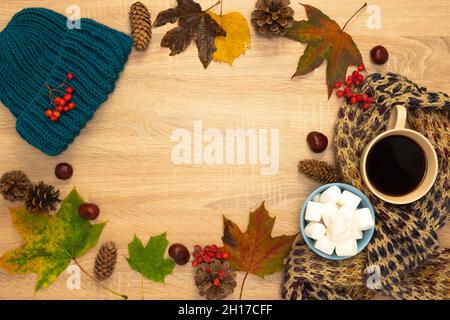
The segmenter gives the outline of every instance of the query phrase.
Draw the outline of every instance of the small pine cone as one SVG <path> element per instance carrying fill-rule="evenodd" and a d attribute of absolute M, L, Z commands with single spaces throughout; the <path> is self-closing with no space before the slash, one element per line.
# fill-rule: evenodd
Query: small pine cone
<path fill-rule="evenodd" d="M 235 280 L 236 272 L 232 270 L 228 261 L 221 262 L 220 260 L 212 259 L 209 265 L 205 264 L 200 265 L 197 269 L 195 277 L 195 282 L 201 296 L 206 296 L 206 300 L 221 300 L 233 293 L 234 289 L 237 285 Z M 214 279 L 219 279 L 218 285 L 214 284 Z"/>
<path fill-rule="evenodd" d="M 132 5 L 130 9 L 129 16 L 135 48 L 140 51 L 145 51 L 149 47 L 150 41 L 152 37 L 152 29 L 151 16 L 148 10 L 145 5 L 140 2 L 137 2 Z"/>
<path fill-rule="evenodd" d="M 303 160 L 298 163 L 298 170 L 302 173 L 311 178 L 317 182 L 322 183 L 330 183 L 339 182 L 341 179 L 338 171 L 336 167 L 324 161 L 312 160 Z"/>
<path fill-rule="evenodd" d="M 105 242 L 99 250 L 95 261 L 94 270 L 94 274 L 96 278 L 101 281 L 108 279 L 112 274 L 114 270 L 116 264 L 117 258 L 117 248 L 114 242 Z"/>
<path fill-rule="evenodd" d="M 0 179 L 0 193 L 3 195 L 4 199 L 12 202 L 17 201 L 23 200 L 25 197 L 28 189 L 31 183 L 27 176 L 21 171 L 14 171 L 16 170 L 5 173 Z"/>
<path fill-rule="evenodd" d="M 25 198 L 25 202 L 26 208 L 29 213 L 48 213 L 57 209 L 57 204 L 62 201 L 59 198 L 60 193 L 59 190 L 55 190 L 54 186 L 44 184 L 43 182 L 39 182 L 39 184 L 29 187 Z"/>
<path fill-rule="evenodd" d="M 290 6 L 290 0 L 258 0 L 255 5 L 255 9 L 252 13 L 251 18 L 252 23 L 259 34 L 268 38 L 271 38 L 279 36 L 285 36 L 289 28 L 291 28 L 294 22 L 294 11 Z"/>

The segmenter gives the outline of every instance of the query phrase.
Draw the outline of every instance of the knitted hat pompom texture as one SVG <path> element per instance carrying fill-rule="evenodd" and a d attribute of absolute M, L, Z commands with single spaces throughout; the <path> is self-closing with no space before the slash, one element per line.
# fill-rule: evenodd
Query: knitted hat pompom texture
<path fill-rule="evenodd" d="M 132 48 L 132 39 L 125 34 L 90 19 L 81 18 L 79 29 L 70 29 L 67 25 L 67 17 L 53 11 L 42 8 L 29 8 L 17 13 L 0 34 L 0 99 L 16 118 L 16 129 L 23 139 L 49 156 L 55 156 L 63 152 L 75 138 L 115 87 L 115 83 L 124 67 Z M 76 77 L 69 83 L 75 90 L 72 101 L 77 105 L 75 109 L 63 114 L 57 122 L 51 122 L 45 115 L 45 111 L 51 107 L 48 91 L 45 83 L 54 88 L 64 81 L 68 73 L 72 73 Z"/>

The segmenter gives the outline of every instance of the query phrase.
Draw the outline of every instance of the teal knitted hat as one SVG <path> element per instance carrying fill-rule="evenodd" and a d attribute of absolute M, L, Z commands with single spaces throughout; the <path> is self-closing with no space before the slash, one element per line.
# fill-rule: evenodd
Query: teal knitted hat
<path fill-rule="evenodd" d="M 114 89 L 115 83 L 127 60 L 132 46 L 132 39 L 123 33 L 89 19 L 80 19 L 80 29 L 69 29 L 66 17 L 53 11 L 40 8 L 30 8 L 17 13 L 0 34 L 0 99 L 17 119 L 16 126 L 17 131 L 27 142 L 49 155 L 54 156 L 65 150 L 92 117 L 97 109 Z M 74 78 L 69 85 L 74 89 L 72 101 L 76 107 L 68 112 L 62 112 L 57 121 L 51 121 L 45 111 L 52 108 L 52 101 L 49 97 L 49 87 L 54 88 L 66 80 L 68 73 L 72 73 Z"/>

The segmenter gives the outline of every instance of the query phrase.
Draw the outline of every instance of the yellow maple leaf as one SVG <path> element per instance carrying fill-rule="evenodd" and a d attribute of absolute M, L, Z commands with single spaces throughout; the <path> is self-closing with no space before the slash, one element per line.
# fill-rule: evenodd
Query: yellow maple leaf
<path fill-rule="evenodd" d="M 251 41 L 250 30 L 247 21 L 243 15 L 237 12 L 232 12 L 222 15 L 218 15 L 212 12 L 207 12 L 226 32 L 226 36 L 224 37 L 219 36 L 215 38 L 215 45 L 217 49 L 213 54 L 213 60 L 218 61 L 225 62 L 231 65 L 236 58 L 245 53 L 245 52 L 250 46 Z"/>

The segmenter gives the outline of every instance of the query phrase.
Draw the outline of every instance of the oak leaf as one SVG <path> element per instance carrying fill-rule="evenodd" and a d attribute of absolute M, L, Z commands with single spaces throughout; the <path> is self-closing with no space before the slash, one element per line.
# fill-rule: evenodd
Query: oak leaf
<path fill-rule="evenodd" d="M 163 38 L 161 42 L 162 47 L 170 48 L 171 52 L 171 56 L 181 53 L 194 41 L 198 49 L 198 56 L 205 69 L 211 62 L 213 54 L 216 50 L 215 39 L 218 36 L 226 36 L 226 32 L 209 14 L 202 10 L 200 5 L 192 0 L 177 0 L 178 5 L 174 8 L 168 9 L 159 13 L 154 23 L 155 28 L 170 23 L 178 22 L 178 26 L 168 31 Z"/>
<path fill-rule="evenodd" d="M 359 50 L 350 35 L 343 31 L 337 23 L 315 7 L 308 5 L 303 5 L 309 20 L 296 21 L 292 27 L 288 31 L 286 37 L 299 42 L 308 44 L 298 63 L 297 69 L 293 76 L 294 77 L 307 74 L 321 65 L 324 60 L 327 60 L 326 79 L 328 90 L 328 97 L 331 96 L 334 86 L 337 81 L 344 81 L 346 76 L 347 70 L 350 65 L 359 66 L 364 64 Z"/>
<path fill-rule="evenodd" d="M 229 254 L 229 260 L 234 269 L 253 274 L 263 278 L 267 275 L 284 270 L 284 260 L 292 248 L 292 244 L 297 235 L 289 236 L 284 235 L 276 237 L 271 236 L 272 230 L 275 223 L 275 218 L 270 217 L 265 207 L 263 202 L 257 210 L 250 213 L 249 222 L 246 232 L 241 232 L 237 225 L 230 220 L 224 217 L 224 235 L 222 239 L 224 243 L 224 248 Z"/>
<path fill-rule="evenodd" d="M 25 208 L 10 209 L 12 223 L 25 242 L 20 248 L 11 250 L 0 257 L 0 267 L 12 274 L 37 274 L 38 279 L 35 285 L 35 290 L 43 289 L 54 281 L 68 266 L 73 259 L 80 257 L 96 244 L 106 223 L 92 224 L 81 217 L 78 212 L 79 206 L 85 202 L 74 188 L 71 193 L 65 198 L 58 213 L 52 216 L 45 214 L 29 214 Z"/>
<path fill-rule="evenodd" d="M 225 30 L 227 36 L 219 36 L 215 38 L 215 45 L 217 49 L 212 56 L 215 61 L 225 62 L 232 66 L 233 61 L 244 53 L 250 46 L 251 41 L 250 30 L 247 21 L 243 15 L 237 12 L 232 12 L 222 15 L 218 15 L 212 12 L 208 12 L 213 19 Z"/>
<path fill-rule="evenodd" d="M 146 246 L 144 247 L 140 239 L 135 235 L 133 241 L 128 245 L 129 257 L 127 260 L 130 267 L 148 279 L 158 282 L 164 283 L 166 276 L 172 273 L 176 263 L 171 259 L 164 259 L 164 255 L 166 251 L 169 242 L 166 237 L 166 233 L 156 236 L 150 238 Z"/>

